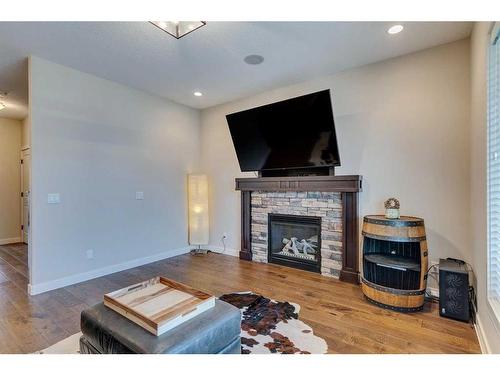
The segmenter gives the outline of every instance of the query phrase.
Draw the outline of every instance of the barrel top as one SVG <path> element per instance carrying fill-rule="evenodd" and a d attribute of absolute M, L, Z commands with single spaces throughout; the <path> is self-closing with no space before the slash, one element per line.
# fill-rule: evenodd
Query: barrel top
<path fill-rule="evenodd" d="M 391 226 L 420 226 L 424 224 L 424 220 L 421 218 L 410 216 L 402 216 L 398 219 L 391 219 L 387 218 L 383 215 L 368 215 L 364 217 L 364 222 L 375 224 Z"/>

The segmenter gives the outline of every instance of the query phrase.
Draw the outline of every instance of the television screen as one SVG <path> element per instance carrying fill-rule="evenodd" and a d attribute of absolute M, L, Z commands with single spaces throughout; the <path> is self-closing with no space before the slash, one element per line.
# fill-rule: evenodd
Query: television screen
<path fill-rule="evenodd" d="M 227 115 L 226 117 L 239 162 L 242 171 L 256 171 L 276 169 L 293 169 L 317 167 L 339 166 L 340 162 L 335 131 L 333 114 L 329 89 L 314 93 L 259 107 Z"/>

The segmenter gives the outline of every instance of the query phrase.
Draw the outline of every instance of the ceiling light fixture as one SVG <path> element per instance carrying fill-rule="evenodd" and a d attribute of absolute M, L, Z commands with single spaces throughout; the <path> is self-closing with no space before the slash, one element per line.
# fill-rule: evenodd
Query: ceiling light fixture
<path fill-rule="evenodd" d="M 177 39 L 178 39 L 207 24 L 205 21 L 151 21 L 149 22 Z"/>
<path fill-rule="evenodd" d="M 4 103 L 0 102 L 0 110 L 2 110 L 7 107 L 6 106 Z"/>
<path fill-rule="evenodd" d="M 245 57 L 244 60 L 247 64 L 252 65 L 256 65 L 260 64 L 264 61 L 264 57 L 260 55 L 253 54 Z"/>
<path fill-rule="evenodd" d="M 390 27 L 387 31 L 387 33 L 392 34 L 397 34 L 401 32 L 404 28 L 402 25 L 398 24 Z"/>
<path fill-rule="evenodd" d="M 197 97 L 201 97 L 203 95 L 200 91 L 196 91 L 192 94 Z"/>

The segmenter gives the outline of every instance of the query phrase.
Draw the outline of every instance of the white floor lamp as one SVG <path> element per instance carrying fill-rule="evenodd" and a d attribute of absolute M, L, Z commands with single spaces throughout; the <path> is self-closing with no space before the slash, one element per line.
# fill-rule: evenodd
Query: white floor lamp
<path fill-rule="evenodd" d="M 201 249 L 201 245 L 208 245 L 209 239 L 209 221 L 208 198 L 208 177 L 204 174 L 188 174 L 188 212 L 189 234 L 189 244 L 198 247 L 191 252 L 199 254 L 200 253 L 204 254 L 208 251 Z"/>

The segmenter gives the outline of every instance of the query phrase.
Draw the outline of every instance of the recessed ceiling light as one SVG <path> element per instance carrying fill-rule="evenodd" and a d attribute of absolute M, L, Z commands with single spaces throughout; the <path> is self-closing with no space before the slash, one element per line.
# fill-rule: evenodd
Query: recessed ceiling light
<path fill-rule="evenodd" d="M 387 31 L 387 33 L 392 34 L 397 34 L 401 32 L 404 28 L 402 25 L 398 24 L 390 27 Z"/>
<path fill-rule="evenodd" d="M 4 103 L 0 102 L 0 110 L 2 110 L 7 107 L 6 106 Z"/>
<path fill-rule="evenodd" d="M 193 94 L 194 96 L 201 97 L 203 94 L 199 91 L 195 91 Z"/>
<path fill-rule="evenodd" d="M 205 25 L 207 23 L 204 21 L 150 21 L 150 23 L 178 39 L 199 28 Z"/>
<path fill-rule="evenodd" d="M 264 57 L 260 55 L 253 54 L 245 57 L 244 60 L 247 64 L 253 65 L 257 65 L 262 63 L 264 61 Z"/>

